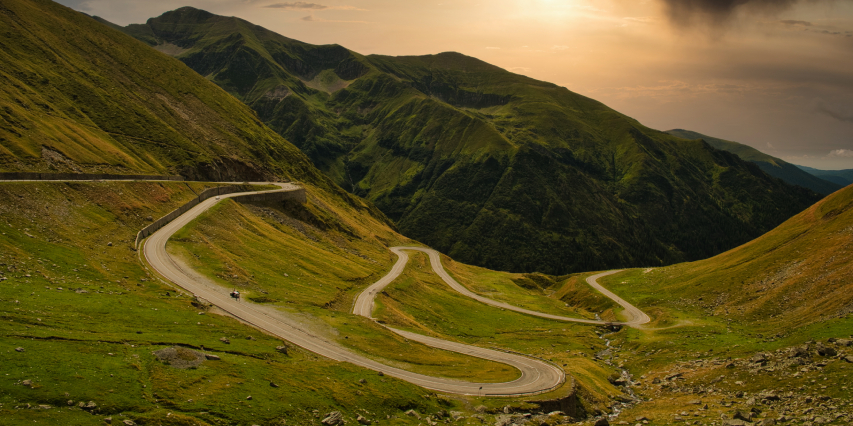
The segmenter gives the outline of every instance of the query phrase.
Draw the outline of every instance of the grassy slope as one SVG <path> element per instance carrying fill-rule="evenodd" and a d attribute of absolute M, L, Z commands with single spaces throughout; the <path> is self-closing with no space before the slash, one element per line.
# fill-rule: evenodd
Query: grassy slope
<path fill-rule="evenodd" d="M 502 381 L 515 379 L 517 372 L 503 365 L 409 343 L 366 319 L 350 314 L 355 296 L 368 285 L 386 274 L 395 260 L 384 244 L 401 238 L 381 223 L 363 224 L 369 226 L 353 226 L 341 221 L 345 228 L 333 229 L 320 218 L 330 218 L 335 214 L 315 198 L 305 208 L 294 206 L 241 206 L 235 203 L 228 203 L 202 217 L 186 228 L 170 242 L 170 250 L 188 260 L 190 265 L 209 276 L 215 277 L 223 286 L 239 288 L 251 300 L 259 301 L 285 310 L 304 319 L 308 327 L 344 346 L 388 364 L 427 374 L 482 381 Z"/>
<path fill-rule="evenodd" d="M 364 57 L 336 45 L 314 46 L 283 37 L 239 19 L 221 17 L 191 8 L 182 8 L 126 29 L 153 45 L 180 45 L 177 57 L 254 108 L 261 119 L 298 146 L 339 185 L 368 198 L 400 226 L 402 232 L 465 262 L 502 270 L 547 272 L 555 274 L 628 265 L 657 265 L 710 256 L 754 238 L 817 200 L 817 196 L 783 185 L 732 156 L 717 152 L 701 142 L 688 142 L 645 127 L 599 103 L 552 84 L 516 75 L 469 57 L 452 53 L 419 57 Z M 517 248 L 512 254 L 504 249 L 508 244 Z"/>
<path fill-rule="evenodd" d="M 851 273 L 851 216 L 853 212 L 853 188 L 846 188 L 830 196 L 756 240 L 710 259 L 662 268 L 629 270 L 601 280 L 607 287 L 648 312 L 655 319 L 647 328 L 640 330 L 625 329 L 616 338 L 628 353 L 626 363 L 635 375 L 671 370 L 675 363 L 695 359 L 720 359 L 746 357 L 760 351 L 771 351 L 811 341 L 847 337 L 853 327 L 853 295 L 848 277 Z M 780 388 L 781 376 L 771 375 L 750 377 L 750 389 Z M 798 379 L 786 376 L 786 386 L 812 386 L 812 374 Z M 827 377 L 833 383 L 844 381 L 847 373 L 843 369 Z M 852 395 L 845 389 L 834 387 L 831 396 L 849 399 Z M 703 373 L 697 382 L 715 378 Z M 735 378 L 727 382 L 733 390 Z"/>
<path fill-rule="evenodd" d="M 832 193 L 844 186 L 824 179 L 818 175 L 803 170 L 798 166 L 788 163 L 780 159 L 763 153 L 747 145 L 711 137 L 695 132 L 679 129 L 675 129 L 666 132 L 672 135 L 686 139 L 702 139 L 713 147 L 733 153 L 744 160 L 758 164 L 761 169 L 772 176 L 783 180 L 791 184 L 804 187 L 825 195 Z"/>
<path fill-rule="evenodd" d="M 289 356 L 275 350 L 282 342 L 228 318 L 210 314 L 201 315 L 188 298 L 150 276 L 131 247 L 136 231 L 147 223 L 146 216 L 159 217 L 196 195 L 183 183 L 0 184 L 0 276 L 5 277 L 0 305 L 0 340 L 4 349 L 0 353 L 6 376 L 0 382 L 0 415 L 5 425 L 38 422 L 93 425 L 109 415 L 157 424 L 239 424 L 286 419 L 297 424 L 314 419 L 313 409 L 325 413 L 337 408 L 354 418 L 356 410 L 373 418 L 397 413 L 398 409 L 416 408 L 422 412 L 437 409 L 435 400 L 422 399 L 422 389 L 346 365 L 325 360 L 291 347 Z M 222 356 L 222 361 L 208 361 L 194 370 L 177 370 L 158 362 L 151 351 L 178 344 Z M 94 417 L 66 401 L 95 401 L 99 408 Z M 19 409 L 28 405 L 50 404 L 50 410 Z M 20 385 L 22 380 L 33 380 L 32 388 Z M 190 184 L 196 192 L 204 188 L 199 184 Z M 219 341 L 228 336 L 230 345 Z"/>
<path fill-rule="evenodd" d="M 735 409 L 748 411 L 757 407 L 762 417 L 775 418 L 785 415 L 800 422 L 812 421 L 803 411 L 823 404 L 830 407 L 825 419 L 843 415 L 831 424 L 848 424 L 853 390 L 849 386 L 853 365 L 843 359 L 851 354 L 850 348 L 838 347 L 839 356 L 819 356 L 815 350 L 815 341 L 832 346 L 830 339 L 853 338 L 853 293 L 850 282 L 853 248 L 853 188 L 846 188 L 831 195 L 762 237 L 710 259 L 666 267 L 629 270 L 600 280 L 604 285 L 651 315 L 653 322 L 640 330 L 627 328 L 610 336 L 613 353 L 610 362 L 622 365 L 631 372 L 638 383 L 633 390 L 647 401 L 624 412 L 621 418 L 628 420 L 640 415 L 652 419 L 652 424 L 672 424 L 681 412 L 703 424 L 719 420 L 722 414 L 731 418 Z M 809 351 L 799 359 L 786 353 L 775 359 L 788 364 L 763 368 L 749 361 L 755 354 L 787 350 L 793 347 L 807 347 Z M 769 391 L 786 395 L 780 403 L 772 405 L 760 399 Z"/>
<path fill-rule="evenodd" d="M 372 322 L 350 314 L 354 297 L 367 286 L 386 273 L 394 261 L 386 246 L 412 243 L 381 228 L 349 228 L 351 232 L 325 228 L 315 218 L 330 214 L 313 200 L 307 206 L 308 214 L 293 206 L 262 205 L 245 206 L 229 203 L 204 215 L 179 233 L 170 244 L 170 250 L 206 275 L 229 287 L 236 287 L 253 299 L 302 317 L 306 327 L 357 351 L 386 363 L 424 373 L 470 380 L 502 381 L 512 379 L 516 372 L 501 365 L 412 344 L 380 328 Z M 564 366 L 588 393 L 586 402 L 594 405 L 617 392 L 607 381 L 613 369 L 592 362 L 589 349 L 602 350 L 603 346 L 591 327 L 555 322 L 502 311 L 474 302 L 453 292 L 433 274 L 425 256 L 415 253 L 402 277 L 378 297 L 376 316 L 389 324 L 417 332 L 488 347 L 502 347 L 546 358 Z M 519 275 L 485 270 L 445 259 L 454 274 L 464 280 L 472 279 L 474 289 L 499 288 L 504 294 L 524 299 L 526 305 L 567 314 L 564 304 L 543 296 L 542 289 L 525 289 L 512 281 L 530 279 Z M 586 313 L 605 304 L 587 288 L 574 295 L 574 311 Z M 284 260 L 279 253 L 288 253 Z"/>
<path fill-rule="evenodd" d="M 816 322 L 845 316 L 853 312 L 853 296 L 848 278 L 853 271 L 851 236 L 853 232 L 853 188 L 848 187 L 828 197 L 756 240 L 707 260 L 656 269 L 648 273 L 633 271 L 614 277 L 611 281 L 630 279 L 627 284 L 619 284 L 614 291 L 624 291 L 646 305 L 684 305 L 708 315 L 727 317 L 734 321 L 750 323 L 754 327 L 768 332 L 785 327 L 797 327 Z"/>
<path fill-rule="evenodd" d="M 0 34 L 0 73 L 6 83 L 0 90 L 0 170 L 61 170 L 160 173 L 180 173 L 189 177 L 218 180 L 267 178 L 274 175 L 302 179 L 313 173 L 311 166 L 297 149 L 259 123 L 252 111 L 178 61 L 150 49 L 143 44 L 84 15 L 47 0 L 13 0 L 4 3 L 0 19 L 7 30 Z M 54 151 L 55 155 L 45 155 L 45 150 Z"/>

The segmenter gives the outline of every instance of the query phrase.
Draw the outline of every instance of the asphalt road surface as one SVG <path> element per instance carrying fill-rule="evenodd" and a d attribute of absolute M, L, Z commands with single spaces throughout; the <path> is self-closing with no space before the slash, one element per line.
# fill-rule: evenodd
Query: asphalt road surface
<path fill-rule="evenodd" d="M 346 362 L 392 376 L 426 388 L 448 393 L 475 395 L 518 395 L 539 393 L 551 390 L 561 385 L 565 380 L 565 374 L 562 369 L 540 360 L 514 354 L 448 341 L 390 328 L 390 330 L 412 340 L 434 347 L 511 365 L 521 371 L 521 376 L 514 381 L 502 383 L 478 383 L 427 376 L 388 366 L 354 353 L 338 345 L 299 327 L 297 322 L 283 313 L 260 309 L 247 302 L 231 299 L 228 289 L 217 285 L 208 279 L 176 262 L 166 251 L 166 243 L 173 234 L 219 201 L 215 197 L 206 200 L 157 231 L 146 239 L 143 248 L 144 256 L 152 268 L 172 283 L 205 300 L 242 321 L 279 337 L 312 352 L 340 362 Z M 405 263 L 398 261 L 390 275 L 397 271 L 393 277 L 385 277 L 379 281 L 388 283 L 401 273 Z M 295 190 L 299 187 L 291 184 L 277 184 L 282 188 L 277 191 Z M 247 193 L 221 195 L 226 198 Z"/>
<path fill-rule="evenodd" d="M 631 326 L 635 327 L 649 322 L 650 318 L 640 310 L 598 284 L 597 279 L 620 271 L 609 271 L 588 277 L 587 281 L 592 287 L 622 306 L 625 310 L 624 312 L 630 319 L 625 322 L 614 322 L 567 317 L 538 312 L 522 308 L 484 297 L 472 292 L 452 278 L 443 267 L 439 253 L 432 249 L 420 247 L 394 247 L 390 250 L 398 255 L 398 260 L 388 274 L 365 290 L 358 296 L 353 311 L 357 315 L 371 318 L 374 306 L 374 297 L 402 273 L 409 259 L 407 251 L 418 251 L 428 254 L 434 272 L 443 279 L 443 281 L 456 291 L 466 296 L 488 305 L 534 316 L 561 321 L 605 325 L 614 324 Z"/>

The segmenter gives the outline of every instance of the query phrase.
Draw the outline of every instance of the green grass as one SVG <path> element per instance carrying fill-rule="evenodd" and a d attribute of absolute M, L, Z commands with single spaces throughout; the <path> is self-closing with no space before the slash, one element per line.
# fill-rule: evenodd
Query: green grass
<path fill-rule="evenodd" d="M 515 274 L 491 270 L 454 261 L 446 256 L 442 256 L 442 264 L 460 284 L 479 295 L 527 309 L 545 313 L 581 318 L 594 319 L 596 314 L 607 316 L 607 311 L 618 308 L 617 304 L 593 289 L 585 282 L 586 274 L 557 277 L 540 274 Z"/>
<path fill-rule="evenodd" d="M 590 326 L 554 321 L 503 310 L 479 303 L 455 292 L 433 274 L 426 255 L 417 252 L 410 255 L 410 263 L 403 275 L 390 285 L 377 299 L 377 308 L 373 316 L 391 326 L 415 332 L 489 348 L 503 348 L 545 359 L 561 366 L 578 380 L 581 386 L 599 396 L 614 394 L 615 390 L 605 379 L 613 372 L 608 367 L 597 365 L 588 358 L 604 348 L 604 343 L 594 332 L 595 328 Z"/>
<path fill-rule="evenodd" d="M 393 254 L 377 239 L 372 239 L 361 233 L 382 230 L 378 226 L 371 230 L 352 228 L 349 235 L 330 229 L 323 230 L 310 226 L 311 220 L 301 222 L 294 219 L 303 211 L 301 207 L 284 208 L 273 206 L 260 207 L 242 206 L 232 202 L 223 202 L 183 229 L 169 243 L 170 252 L 184 259 L 194 268 L 225 286 L 239 288 L 250 299 L 259 298 L 309 323 L 314 330 L 361 354 L 391 365 L 420 373 L 460 379 L 490 382 L 512 381 L 517 377 L 518 371 L 501 364 L 431 348 L 410 342 L 366 319 L 350 314 L 354 299 L 362 290 L 386 274 L 395 260 Z M 335 215 L 314 202 L 303 209 L 315 217 Z"/>
<path fill-rule="evenodd" d="M 352 422 L 358 412 L 376 420 L 412 408 L 426 414 L 450 405 L 427 397 L 421 388 L 362 369 L 318 357 L 290 345 L 288 356 L 275 350 L 283 342 L 230 318 L 203 311 L 192 305 L 192 298 L 159 281 L 144 268 L 132 245 L 136 231 L 148 223 L 146 216 L 160 217 L 196 195 L 183 183 L 102 183 L 54 183 L 0 184 L 0 276 L 8 278 L 0 283 L 0 362 L 5 366 L 0 376 L 0 416 L 5 424 L 61 423 L 66 424 L 101 424 L 105 417 L 133 419 L 141 424 L 248 424 L 281 421 L 299 424 L 313 421 L 315 414 L 341 409 Z M 182 371 L 163 364 L 151 354 L 155 350 L 177 345 L 221 355 L 222 361 L 206 361 L 197 368 Z M 93 416 L 75 406 L 79 401 L 94 401 L 99 407 Z M 47 410 L 26 407 L 45 404 L 54 407 Z M 197 193 L 205 187 L 201 184 L 189 183 Z M 21 380 L 32 380 L 33 387 L 21 386 Z"/>

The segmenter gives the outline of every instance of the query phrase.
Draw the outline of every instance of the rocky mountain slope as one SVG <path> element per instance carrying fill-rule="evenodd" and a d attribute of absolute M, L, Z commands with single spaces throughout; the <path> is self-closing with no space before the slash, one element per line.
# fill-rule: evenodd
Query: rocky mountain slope
<path fill-rule="evenodd" d="M 703 140 L 715 148 L 733 153 L 742 159 L 756 164 L 769 175 L 783 180 L 791 185 L 798 185 L 824 195 L 832 193 L 846 185 L 822 178 L 818 175 L 800 167 L 764 153 L 747 145 L 708 136 L 692 131 L 680 129 L 674 129 L 666 132 L 672 135 L 686 139 L 699 139 Z"/>
<path fill-rule="evenodd" d="M 686 141 L 649 128 L 595 101 L 558 86 L 524 77 L 457 53 L 412 57 L 363 56 L 337 45 L 317 46 L 295 41 L 239 19 L 218 16 L 192 8 L 182 8 L 124 29 L 130 34 L 179 59 L 252 107 L 266 124 L 299 146 L 318 166 L 344 188 L 369 199 L 398 224 L 402 232 L 462 261 L 498 269 L 555 273 L 636 265 L 657 265 L 707 257 L 752 239 L 819 199 L 816 195 L 775 181 L 749 163 L 697 141 Z"/>

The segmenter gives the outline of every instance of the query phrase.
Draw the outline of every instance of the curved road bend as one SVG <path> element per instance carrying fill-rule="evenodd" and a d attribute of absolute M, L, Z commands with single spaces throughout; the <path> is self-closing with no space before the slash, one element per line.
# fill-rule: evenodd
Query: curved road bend
<path fill-rule="evenodd" d="M 586 281 L 594 288 L 623 307 L 627 315 L 630 319 L 626 322 L 613 322 L 575 318 L 543 313 L 522 308 L 484 297 L 472 292 L 452 278 L 443 267 L 439 253 L 432 249 L 420 247 L 394 247 L 390 250 L 398 255 L 398 260 L 388 274 L 365 290 L 358 296 L 353 310 L 355 314 L 370 318 L 373 312 L 375 296 L 402 273 L 409 259 L 408 255 L 405 250 L 419 251 L 428 254 L 434 272 L 438 275 L 452 288 L 463 295 L 488 305 L 530 315 L 554 320 L 592 324 L 617 324 L 635 327 L 650 322 L 650 318 L 642 311 L 603 287 L 596 282 L 598 278 L 620 272 L 619 270 L 601 273 L 588 277 Z"/>
<path fill-rule="evenodd" d="M 391 330 L 409 339 L 434 347 L 510 365 L 520 370 L 522 376 L 512 382 L 498 383 L 478 383 L 426 376 L 385 365 L 352 352 L 300 328 L 283 313 L 270 314 L 247 303 L 233 300 L 228 294 L 228 290 L 219 286 L 192 270 L 185 270 L 166 252 L 166 243 L 173 234 L 216 203 L 215 197 L 206 200 L 157 231 L 146 239 L 143 248 L 144 255 L 151 267 L 169 281 L 191 293 L 206 300 L 244 322 L 277 336 L 314 353 L 342 362 L 346 362 L 392 376 L 426 388 L 442 392 L 473 395 L 514 395 L 538 393 L 554 389 L 565 381 L 565 374 L 561 369 L 542 361 L 522 356 L 439 339 L 399 330 Z M 294 184 L 278 184 L 284 191 L 296 189 Z M 399 260 L 392 272 L 398 270 L 397 275 L 403 270 Z M 223 198 L 247 194 L 240 193 L 219 196 Z"/>

